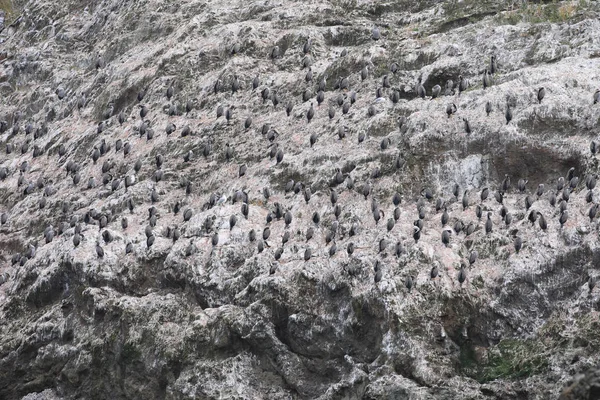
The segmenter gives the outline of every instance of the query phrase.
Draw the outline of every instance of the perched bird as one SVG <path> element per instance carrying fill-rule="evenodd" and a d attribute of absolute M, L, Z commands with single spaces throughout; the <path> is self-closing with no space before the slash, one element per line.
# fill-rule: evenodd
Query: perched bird
<path fill-rule="evenodd" d="M 537 94 L 537 98 L 540 105 L 542 101 L 545 96 L 546 92 L 545 88 L 544 87 L 540 87 L 538 90 Z"/>
<path fill-rule="evenodd" d="M 507 104 L 505 114 L 506 121 L 507 125 L 510 123 L 513 118 L 513 115 L 512 110 L 509 104 Z"/>

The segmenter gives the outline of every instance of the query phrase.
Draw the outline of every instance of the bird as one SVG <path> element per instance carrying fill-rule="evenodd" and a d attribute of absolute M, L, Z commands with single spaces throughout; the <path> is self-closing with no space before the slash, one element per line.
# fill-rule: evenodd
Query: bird
<path fill-rule="evenodd" d="M 506 122 L 507 126 L 511 121 L 513 119 L 513 115 L 512 110 L 509 104 L 507 104 L 505 114 Z"/>
<path fill-rule="evenodd" d="M 355 249 L 355 246 L 353 242 L 349 242 L 347 246 L 347 251 L 348 255 L 352 255 Z"/>
<path fill-rule="evenodd" d="M 517 236 L 517 238 L 516 236 L 513 243 L 515 251 L 518 254 L 522 247 L 522 241 L 521 237 Z"/>
<path fill-rule="evenodd" d="M 461 267 L 458 276 L 458 280 L 461 286 L 465 281 L 467 277 L 467 276 L 466 272 L 464 268 L 464 264 L 461 263 Z"/>
<path fill-rule="evenodd" d="M 409 294 L 410 293 L 414 283 L 413 282 L 413 278 L 412 276 L 408 276 L 405 281 L 405 286 L 408 290 Z"/>
<path fill-rule="evenodd" d="M 449 219 L 449 215 L 448 215 L 446 207 L 444 207 L 444 212 L 441 217 L 441 219 L 442 227 L 443 227 L 448 223 Z"/>
<path fill-rule="evenodd" d="M 470 134 L 472 132 L 470 124 L 467 118 L 463 118 L 465 132 L 468 134 Z"/>
<path fill-rule="evenodd" d="M 416 92 L 417 92 L 418 97 L 420 97 L 423 99 L 425 99 L 426 93 L 425 88 L 421 82 L 420 78 L 418 83 Z"/>
<path fill-rule="evenodd" d="M 441 86 L 439 85 L 435 85 L 432 89 L 432 96 L 431 98 L 432 100 L 436 98 L 440 95 L 441 91 Z"/>
<path fill-rule="evenodd" d="M 488 70 L 486 70 L 488 69 L 484 70 L 483 79 L 483 86 L 484 90 L 488 87 L 490 87 L 492 83 L 491 78 L 491 77 Z"/>
<path fill-rule="evenodd" d="M 484 187 L 481 192 L 481 193 L 480 197 L 482 202 L 486 200 L 488 198 L 489 194 L 489 189 L 486 187 Z"/>
<path fill-rule="evenodd" d="M 453 103 L 449 104 L 447 104 L 446 108 L 446 112 L 448 116 L 448 118 L 450 118 L 452 114 L 456 113 L 457 109 L 456 105 Z"/>
<path fill-rule="evenodd" d="M 311 197 L 311 191 L 310 187 L 306 187 L 304 191 L 304 198 L 307 205 Z"/>
<path fill-rule="evenodd" d="M 459 75 L 459 80 L 458 84 L 459 92 L 459 96 L 464 90 L 465 92 L 468 88 L 469 84 L 468 80 L 461 75 Z"/>
<path fill-rule="evenodd" d="M 492 111 L 492 105 L 490 101 L 487 101 L 486 103 L 485 110 L 488 117 L 489 115 Z"/>
<path fill-rule="evenodd" d="M 312 101 L 309 109 L 307 113 L 307 119 L 309 123 L 313 119 L 315 112 L 313 106 L 313 104 Z"/>
<path fill-rule="evenodd" d="M 469 264 L 472 266 L 476 261 L 478 257 L 478 253 L 475 249 L 474 251 L 472 251 L 469 257 Z"/>
<path fill-rule="evenodd" d="M 274 257 L 277 262 L 281 257 L 283 253 L 283 248 L 277 248 L 274 253 Z"/>
<path fill-rule="evenodd" d="M 413 227 L 413 238 L 415 241 L 416 244 L 420 238 L 420 232 L 421 232 L 420 228 L 416 227 Z"/>
<path fill-rule="evenodd" d="M 545 96 L 546 92 L 545 88 L 544 87 L 540 87 L 538 90 L 537 94 L 537 98 L 540 105 L 542 101 Z"/>
<path fill-rule="evenodd" d="M 526 189 L 526 185 L 528 182 L 528 180 L 522 179 L 523 178 L 519 179 L 517 186 L 519 191 L 522 193 L 524 193 Z"/>
<path fill-rule="evenodd" d="M 442 237 L 442 243 L 447 247 L 449 246 L 450 240 L 450 235 L 451 231 L 447 230 L 444 230 L 443 229 L 441 239 Z"/>
<path fill-rule="evenodd" d="M 560 215 L 559 220 L 560 225 L 562 229 L 565 223 L 566 223 L 568 218 L 568 214 L 567 210 L 564 210 Z"/>
<path fill-rule="evenodd" d="M 539 228 L 540 227 L 544 232 L 547 228 L 547 223 L 544 217 L 541 213 L 542 212 L 537 212 Z"/>
<path fill-rule="evenodd" d="M 377 283 L 381 281 L 382 277 L 382 270 L 380 269 L 376 271 L 374 278 L 375 283 Z"/>
<path fill-rule="evenodd" d="M 304 54 L 308 54 L 311 50 L 312 44 L 312 39 L 310 38 L 308 38 L 304 44 L 303 47 L 303 52 Z"/>
<path fill-rule="evenodd" d="M 491 212 L 488 212 L 487 215 L 487 220 L 485 225 L 485 229 L 486 233 L 487 234 L 491 233 L 493 229 L 493 223 L 491 219 Z"/>
<path fill-rule="evenodd" d="M 439 274 L 437 265 L 435 265 L 431 268 L 430 273 L 430 277 L 431 279 L 435 279 L 438 275 Z"/>
<path fill-rule="evenodd" d="M 304 261 L 309 261 L 312 255 L 312 251 L 310 247 L 308 247 L 305 249 L 304 256 Z"/>
<path fill-rule="evenodd" d="M 103 258 L 104 256 L 104 251 L 102 247 L 100 246 L 99 242 L 96 242 L 96 253 L 98 258 Z"/>
<path fill-rule="evenodd" d="M 600 89 L 596 89 L 596 90 L 593 96 L 593 104 L 596 104 L 600 102 Z"/>
<path fill-rule="evenodd" d="M 371 32 L 372 34 L 371 36 L 373 40 L 379 40 L 380 38 L 380 31 L 378 27 L 374 27 Z"/>

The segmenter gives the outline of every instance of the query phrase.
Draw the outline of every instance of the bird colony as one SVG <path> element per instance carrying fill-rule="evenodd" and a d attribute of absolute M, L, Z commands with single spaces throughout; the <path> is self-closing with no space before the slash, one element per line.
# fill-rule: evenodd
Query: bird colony
<path fill-rule="evenodd" d="M 556 398 L 574 371 L 551 374 L 550 350 L 543 356 L 528 354 L 523 377 L 516 371 L 494 375 L 507 343 L 534 343 L 553 320 L 595 318 L 597 333 L 600 193 L 596 187 L 599 169 L 600 63 L 584 43 L 588 32 L 600 32 L 597 20 L 583 18 L 577 22 L 508 25 L 489 16 L 441 29 L 434 9 L 451 19 L 453 10 L 439 6 L 419 6 L 410 12 L 366 2 L 347 15 L 335 4 L 241 5 L 160 5 L 158 11 L 139 10 L 142 2 L 103 2 L 67 12 L 49 34 L 35 8 L 25 10 L 0 36 L 6 45 L 0 57 L 4 71 L 0 115 L 0 298 L 2 366 L 9 381 L 0 392 L 11 398 L 48 389 L 65 398 L 110 392 L 110 379 L 121 381 L 115 398 L 268 398 L 388 398 L 479 398 L 524 393 L 532 399 Z M 29 384 L 44 366 L 38 359 L 46 351 L 55 378 Z M 597 342 L 590 339 L 589 348 L 578 353 L 583 365 L 598 362 Z M 101 38 L 128 25 L 143 38 L 126 33 L 121 45 Z M 158 379 L 155 385 L 124 374 L 129 370 Z M 563 49 L 552 41 L 552 35 L 574 36 Z M 477 15 L 477 6 L 467 2 L 464 12 Z M 139 27 L 126 13 L 142 13 Z M 211 371 L 227 376 L 225 385 Z M 94 51 L 86 54 L 77 39 Z"/>

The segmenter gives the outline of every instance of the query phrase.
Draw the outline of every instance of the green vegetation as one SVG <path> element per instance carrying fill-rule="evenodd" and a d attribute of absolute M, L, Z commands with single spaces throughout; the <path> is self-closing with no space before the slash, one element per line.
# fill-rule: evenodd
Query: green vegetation
<path fill-rule="evenodd" d="M 508 11 L 498 16 L 503 23 L 516 24 L 520 22 L 535 23 L 549 22 L 556 23 L 565 22 L 572 19 L 578 14 L 589 7 L 588 1 L 584 0 L 579 0 L 563 1 L 553 0 L 547 4 L 533 4 L 528 1 L 523 2 L 519 7 Z"/>
<path fill-rule="evenodd" d="M 137 360 L 141 358 L 141 351 L 132 343 L 125 343 L 123 346 L 121 354 L 121 360 L 126 363 L 129 363 Z"/>
<path fill-rule="evenodd" d="M 6 13 L 5 20 L 5 26 L 8 26 L 12 21 L 14 17 L 14 10 L 12 2 L 12 0 L 0 0 L 0 10 L 2 10 Z"/>
<path fill-rule="evenodd" d="M 485 382 L 501 378 L 507 378 L 511 379 L 528 377 L 544 371 L 548 365 L 548 355 L 544 346 L 539 342 L 532 340 L 524 340 L 508 339 L 500 342 L 489 354 L 488 364 L 482 370 L 478 378 L 479 382 Z"/>

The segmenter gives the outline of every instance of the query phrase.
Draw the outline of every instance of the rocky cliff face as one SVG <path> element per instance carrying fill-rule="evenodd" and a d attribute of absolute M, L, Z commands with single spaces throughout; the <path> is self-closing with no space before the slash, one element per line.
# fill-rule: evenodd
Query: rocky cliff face
<path fill-rule="evenodd" d="M 600 362 L 599 290 L 593 284 L 600 274 L 599 225 L 596 217 L 600 106 L 593 101 L 600 86 L 600 10 L 597 2 L 425 1 L 146 1 L 1 1 L 0 27 L 0 397 L 4 399 L 190 399 L 194 398 L 291 399 L 597 399 L 599 391 L 594 366 Z"/>

